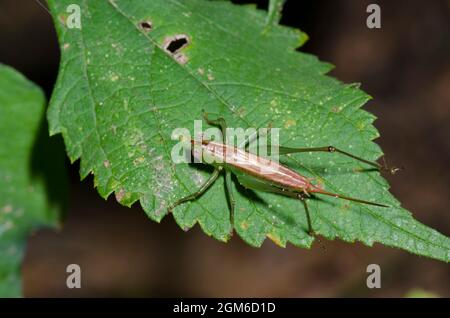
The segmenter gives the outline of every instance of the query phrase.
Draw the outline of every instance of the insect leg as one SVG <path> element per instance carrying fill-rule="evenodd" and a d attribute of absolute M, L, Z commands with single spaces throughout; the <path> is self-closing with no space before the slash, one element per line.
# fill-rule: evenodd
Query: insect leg
<path fill-rule="evenodd" d="M 185 203 L 185 202 L 194 200 L 201 196 L 216 180 L 218 177 L 222 169 L 221 167 L 215 169 L 209 179 L 195 192 L 187 196 L 180 199 L 172 204 L 168 206 L 168 212 L 171 213 L 174 208 L 181 204 Z"/>
<path fill-rule="evenodd" d="M 207 114 L 204 110 L 203 112 L 203 116 L 205 120 L 209 125 L 218 126 L 219 126 L 222 132 L 222 135 L 223 143 L 226 144 L 226 129 L 227 127 L 225 119 L 221 117 L 216 119 L 212 119 L 208 118 Z"/>
<path fill-rule="evenodd" d="M 400 169 L 394 167 L 390 169 L 384 165 L 382 165 L 374 161 L 370 161 L 347 152 L 333 146 L 326 146 L 324 147 L 302 148 L 279 147 L 279 154 L 299 153 L 302 152 L 320 152 L 337 153 L 370 165 L 380 170 L 385 170 L 389 171 L 393 174 L 397 172 Z"/>
<path fill-rule="evenodd" d="M 303 193 L 298 196 L 299 200 L 300 199 L 304 206 L 307 219 L 308 227 L 308 232 L 312 237 L 315 234 L 313 230 L 311 220 L 308 206 L 306 200 L 307 200 L 307 196 Z"/>
<path fill-rule="evenodd" d="M 233 231 L 234 227 L 234 217 L 235 205 L 235 201 L 234 196 L 232 190 L 232 186 L 231 173 L 230 171 L 226 171 L 225 179 L 225 183 L 227 191 L 227 193 L 230 205 L 230 221 L 232 229 L 231 231 Z"/>
<path fill-rule="evenodd" d="M 234 219 L 235 203 L 234 196 L 232 191 L 232 187 L 231 172 L 227 171 L 225 175 L 225 181 L 226 189 L 230 205 L 230 221 L 232 230 L 233 232 L 234 226 Z M 226 144 L 226 131 L 227 125 L 225 119 L 221 117 L 213 120 L 213 119 L 208 118 L 207 114 L 204 110 L 203 112 L 203 116 L 206 122 L 211 125 L 220 126 L 222 133 L 222 135 L 223 143 Z"/>
<path fill-rule="evenodd" d="M 306 201 L 310 194 L 307 192 L 303 192 L 301 193 L 287 189 L 283 189 L 263 182 L 258 180 L 253 179 L 243 174 L 237 174 L 238 182 L 246 188 L 259 191 L 275 193 L 278 194 L 301 200 L 301 201 L 305 207 L 305 211 L 307 220 L 308 232 L 311 236 L 315 233 L 312 228 L 312 224 L 308 207 Z"/>

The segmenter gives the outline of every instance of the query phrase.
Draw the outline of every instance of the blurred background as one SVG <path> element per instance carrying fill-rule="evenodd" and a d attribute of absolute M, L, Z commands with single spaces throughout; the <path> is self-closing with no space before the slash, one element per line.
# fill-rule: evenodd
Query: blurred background
<path fill-rule="evenodd" d="M 314 297 L 321 296 L 402 297 L 412 290 L 419 289 L 446 297 L 450 297 L 450 267 L 446 264 L 376 244 L 371 248 L 359 244 L 348 244 L 338 241 L 325 241 L 326 252 L 315 245 L 312 250 L 299 249 L 292 246 L 282 249 L 267 240 L 260 249 L 247 246 L 236 234 L 227 245 L 205 236 L 198 227 L 186 233 L 179 229 L 170 215 L 159 224 L 150 221 L 139 207 L 130 209 L 120 206 L 112 196 L 106 203 L 94 190 L 92 177 L 80 183 L 77 163 L 71 165 L 67 161 L 70 177 L 70 200 L 65 225 L 60 231 L 42 230 L 35 232 L 30 238 L 23 268 L 25 297 L 61 296 L 66 297 L 82 296 L 99 297 L 202 296 Z M 331 75 L 345 82 L 360 82 L 362 89 L 375 98 L 365 106 L 379 118 L 375 123 L 382 136 L 377 141 L 383 148 L 389 163 L 406 167 L 403 172 L 389 178 L 392 192 L 419 221 L 450 236 L 450 59 L 450 1 L 443 0 L 427 1 L 387 1 L 325 0 L 309 1 L 287 0 L 281 23 L 302 29 L 311 37 L 301 50 L 312 53 L 336 66 Z M 43 88 L 49 98 L 58 72 L 59 50 L 56 35 L 49 14 L 34 0 L 1 0 L 0 5 L 0 62 L 13 66 Z M 82 272 L 82 288 L 70 290 L 66 286 L 66 266 L 73 263 L 80 264 Z M 382 289 L 366 288 L 366 266 L 373 263 L 380 264 L 382 271 Z M 366 24 L 366 6 L 375 2 L 381 6 L 382 29 L 367 29 Z M 267 8 L 267 1 L 256 1 L 260 9 Z M 254 1 L 233 1 L 237 3 L 249 3 Z"/>

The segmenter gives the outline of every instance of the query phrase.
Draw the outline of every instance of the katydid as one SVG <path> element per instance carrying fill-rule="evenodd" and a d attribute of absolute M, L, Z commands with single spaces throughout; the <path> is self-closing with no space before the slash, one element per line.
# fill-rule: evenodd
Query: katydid
<path fill-rule="evenodd" d="M 246 188 L 258 191 L 269 192 L 291 197 L 301 201 L 305 210 L 309 234 L 314 236 L 307 200 L 313 194 L 321 194 L 359 203 L 381 207 L 389 207 L 386 205 L 326 191 L 321 187 L 312 183 L 310 179 L 284 165 L 272 160 L 247 151 L 243 148 L 227 145 L 226 136 L 226 122 L 222 117 L 214 120 L 210 119 L 203 113 L 204 119 L 209 125 L 218 126 L 222 132 L 223 143 L 206 140 L 190 140 L 191 145 L 202 151 L 192 151 L 193 157 L 208 156 L 211 163 L 215 168 L 212 174 L 207 181 L 203 183 L 197 191 L 174 202 L 168 209 L 170 213 L 177 205 L 197 199 L 216 181 L 222 171 L 225 171 L 225 181 L 226 191 L 230 205 L 230 218 L 232 229 L 234 228 L 234 215 L 235 203 L 231 183 L 231 174 L 235 175 L 239 183 Z M 279 155 L 303 152 L 319 152 L 338 153 L 369 165 L 380 170 L 386 168 L 376 162 L 367 160 L 341 150 L 333 146 L 305 148 L 297 148 L 279 147 Z M 392 169 L 393 174 L 397 169 Z M 251 141 L 247 139 L 246 144 Z"/>

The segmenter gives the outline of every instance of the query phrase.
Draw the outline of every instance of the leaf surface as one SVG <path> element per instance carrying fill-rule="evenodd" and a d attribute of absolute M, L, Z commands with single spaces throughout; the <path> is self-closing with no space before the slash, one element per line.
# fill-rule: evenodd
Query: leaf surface
<path fill-rule="evenodd" d="M 175 0 L 116 0 L 82 1 L 49 1 L 57 30 L 62 53 L 60 72 L 48 114 L 51 134 L 62 133 L 72 162 L 81 158 L 81 177 L 93 172 L 99 193 L 105 198 L 114 192 L 118 201 L 129 206 L 138 200 L 151 219 L 159 222 L 167 213 L 167 205 L 198 188 L 211 172 L 204 166 L 173 163 L 169 154 L 177 141 L 171 140 L 171 132 L 179 126 L 193 130 L 194 120 L 201 120 L 201 110 L 205 109 L 212 117 L 223 116 L 230 127 L 281 127 L 280 142 L 283 146 L 300 147 L 333 145 L 370 160 L 378 159 L 383 153 L 373 141 L 379 134 L 372 124 L 374 116 L 360 108 L 370 98 L 354 84 L 346 85 L 326 75 L 332 65 L 319 61 L 315 56 L 295 51 L 307 38 L 303 32 L 276 24 L 281 1 L 271 1 L 272 10 L 269 15 L 253 6 L 237 6 L 225 1 Z M 328 190 L 388 205 L 392 208 L 379 208 L 323 197 L 310 201 L 314 230 L 329 239 L 339 238 L 349 242 L 358 240 L 368 245 L 378 242 L 448 262 L 450 245 L 448 238 L 416 221 L 389 192 L 387 182 L 375 171 L 361 171 L 368 167 L 336 154 L 309 153 L 291 155 L 283 162 L 305 175 L 314 178 Z M 289 243 L 309 248 L 313 240 L 306 232 L 306 219 L 301 202 L 278 195 L 247 191 L 235 183 L 234 190 L 237 201 L 234 230 L 249 244 L 259 247 L 267 236 L 282 247 Z M 199 200 L 175 208 L 173 215 L 180 227 L 187 230 L 198 222 L 204 232 L 222 241 L 228 240 L 231 227 L 223 179 L 219 179 Z M 73 17 L 65 9 L 74 2 L 81 7 L 81 29 L 67 27 L 64 22 Z M 173 54 L 168 43 L 184 38 L 188 42 Z"/>

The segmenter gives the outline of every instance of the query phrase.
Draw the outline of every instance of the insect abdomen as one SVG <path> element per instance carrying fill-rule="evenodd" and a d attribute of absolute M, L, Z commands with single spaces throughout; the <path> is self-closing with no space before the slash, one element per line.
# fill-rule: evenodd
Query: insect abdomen
<path fill-rule="evenodd" d="M 242 149 L 214 142 L 201 143 L 197 142 L 197 146 L 201 146 L 202 154 L 201 158 L 209 164 L 223 166 L 227 169 L 237 170 L 249 174 L 258 179 L 266 181 L 272 184 L 277 184 L 282 188 L 286 188 L 299 191 L 299 192 L 312 190 L 316 187 L 307 178 L 273 160 L 250 153 Z M 197 153 L 193 155 L 200 159 L 200 154 Z"/>

